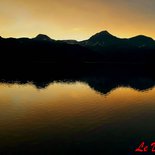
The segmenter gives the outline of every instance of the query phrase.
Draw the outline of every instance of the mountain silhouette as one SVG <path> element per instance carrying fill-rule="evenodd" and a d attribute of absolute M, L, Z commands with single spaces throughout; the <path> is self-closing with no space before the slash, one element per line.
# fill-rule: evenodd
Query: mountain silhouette
<path fill-rule="evenodd" d="M 109 45 L 115 44 L 119 41 L 122 40 L 112 35 L 107 31 L 103 31 L 101 32 L 96 34 L 91 37 L 87 40 L 86 41 L 82 41 L 82 43 L 83 45 L 96 46 L 96 45 L 103 46 L 103 47 Z"/>
<path fill-rule="evenodd" d="M 75 40 L 63 40 L 64 43 L 71 44 L 79 44 L 79 42 Z"/>
<path fill-rule="evenodd" d="M 46 35 L 42 34 L 37 35 L 34 39 L 34 40 L 43 41 L 54 41 L 54 39 L 52 39 Z"/>
<path fill-rule="evenodd" d="M 108 94 L 112 91 L 119 87 L 129 87 L 134 89 L 138 91 L 146 91 L 155 87 L 155 76 L 153 68 L 141 66 L 133 65 L 120 65 L 116 66 L 116 65 L 112 66 L 106 65 L 108 66 L 94 65 L 95 64 L 89 65 L 85 65 L 81 64 L 76 66 L 70 65 L 67 66 L 63 65 L 56 66 L 48 64 L 49 65 L 43 64 L 35 64 L 22 68 L 16 67 L 16 69 L 8 69 L 11 67 L 5 68 L 5 71 L 1 65 L 0 79 L 0 82 L 7 83 L 32 84 L 38 89 L 44 89 L 54 82 L 73 83 L 77 82 L 81 82 L 85 83 L 97 92 L 103 94 Z"/>
<path fill-rule="evenodd" d="M 18 64 L 25 63 L 37 62 L 66 63 L 93 63 L 91 62 L 102 63 L 137 63 L 150 64 L 154 64 L 155 56 L 155 42 L 152 38 L 141 35 L 132 38 L 126 39 L 122 39 L 112 35 L 107 31 L 103 31 L 94 35 L 87 40 L 82 41 L 68 40 L 56 40 L 52 39 L 46 35 L 42 34 L 37 35 L 36 37 L 31 39 L 27 38 L 18 38 L 20 39 L 12 38 L 0 38 L 0 49 L 1 63 L 7 63 L 8 60 L 13 63 L 20 63 Z"/>
<path fill-rule="evenodd" d="M 155 47 L 155 42 L 152 38 L 142 35 L 140 35 L 129 39 L 130 44 L 135 45 L 133 46 L 138 46 L 139 48 L 144 47 Z"/>
<path fill-rule="evenodd" d="M 137 36 L 127 39 L 117 38 L 119 37 L 114 36 L 107 31 L 103 31 L 94 35 L 87 40 L 81 42 L 80 44 L 87 47 L 92 48 L 97 51 L 101 51 L 105 49 L 111 49 L 111 46 L 114 50 L 116 48 L 123 49 L 127 49 L 127 50 L 131 48 L 155 48 L 155 42 L 152 38 L 142 35 Z"/>

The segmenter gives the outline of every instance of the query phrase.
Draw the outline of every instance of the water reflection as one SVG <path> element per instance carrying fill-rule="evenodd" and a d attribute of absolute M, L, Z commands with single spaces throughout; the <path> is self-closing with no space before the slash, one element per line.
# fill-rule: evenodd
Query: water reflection
<path fill-rule="evenodd" d="M 88 85 L 93 89 L 96 91 L 101 93 L 102 94 L 107 94 L 111 92 L 113 90 L 119 87 L 129 87 L 139 91 L 146 91 L 153 88 L 155 85 L 155 80 L 147 77 L 137 77 L 133 78 L 122 76 L 124 77 L 118 77 L 116 78 L 101 76 L 98 77 L 92 76 L 88 77 L 84 77 L 77 79 L 61 79 L 63 80 L 52 79 L 48 81 L 45 80 L 45 81 L 24 81 L 21 80 L 17 81 L 11 80 L 13 81 L 3 81 L 3 83 L 7 83 L 9 84 L 13 83 L 20 84 L 31 84 L 35 86 L 36 88 L 41 89 L 45 89 L 51 84 L 57 82 L 63 83 L 70 84 L 78 82 L 82 82 Z"/>
<path fill-rule="evenodd" d="M 141 141 L 145 141 L 149 142 L 155 141 L 155 125 L 153 124 L 155 117 L 155 79 L 153 74 L 141 72 L 142 73 L 129 71 L 124 72 L 107 69 L 109 70 L 107 71 L 102 68 L 102 70 L 89 71 L 89 72 L 78 70 L 73 74 L 73 72 L 60 74 L 59 73 L 46 71 L 40 76 L 40 72 L 34 72 L 34 74 L 24 74 L 26 75 L 15 74 L 1 78 L 0 89 L 0 154 L 6 154 L 75 154 L 109 154 L 133 154 L 133 151 Z"/>
<path fill-rule="evenodd" d="M 54 82 L 44 89 L 38 89 L 31 84 L 20 85 L 18 84 L 0 84 L 0 150 L 4 153 L 12 152 L 17 154 L 20 153 L 32 153 L 32 152 L 44 154 L 63 154 L 73 153 L 77 154 L 98 153 L 113 153 L 130 152 L 142 139 L 151 140 L 155 138 L 154 133 L 155 127 L 152 123 L 155 117 L 155 108 L 154 104 L 155 98 L 155 88 L 149 91 L 141 92 L 130 88 L 120 87 L 111 92 L 108 96 L 102 95 L 93 90 L 85 83 L 78 82 L 74 83 L 58 83 Z M 114 149 L 110 149 L 112 145 Z"/>

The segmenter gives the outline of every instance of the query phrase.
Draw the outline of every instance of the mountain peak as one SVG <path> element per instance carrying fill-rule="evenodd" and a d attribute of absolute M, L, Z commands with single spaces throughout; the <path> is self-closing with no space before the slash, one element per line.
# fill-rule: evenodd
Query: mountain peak
<path fill-rule="evenodd" d="M 100 34 L 105 35 L 111 35 L 107 30 L 103 30 L 105 31 L 102 31 L 96 34 L 99 34 L 102 35 Z"/>
<path fill-rule="evenodd" d="M 150 37 L 142 35 L 138 35 L 138 36 L 133 37 L 128 40 L 132 43 L 132 44 L 140 47 L 147 46 L 155 46 L 155 41 Z"/>
<path fill-rule="evenodd" d="M 33 39 L 43 41 L 52 41 L 54 39 L 52 39 L 48 36 L 43 34 L 39 34 Z"/>
<path fill-rule="evenodd" d="M 97 33 L 91 37 L 90 38 L 88 41 L 92 44 L 93 43 L 97 44 L 101 46 L 102 44 L 102 46 L 111 43 L 109 44 L 116 42 L 114 41 L 118 41 L 118 38 L 114 36 L 107 31 L 105 30 L 106 31 L 102 31 L 98 33 Z"/>
<path fill-rule="evenodd" d="M 95 38 L 98 39 L 102 39 L 100 38 L 104 39 L 113 38 L 117 38 L 111 34 L 107 31 L 105 30 L 106 31 L 102 31 L 98 33 L 97 33 L 90 38 L 91 39 Z"/>
<path fill-rule="evenodd" d="M 154 41 L 152 38 L 144 35 L 140 35 L 136 36 L 129 39 L 142 39 L 147 40 Z"/>
<path fill-rule="evenodd" d="M 107 31 L 106 30 L 104 31 L 99 32 L 92 36 L 93 37 L 107 37 L 105 36 L 115 37 Z"/>

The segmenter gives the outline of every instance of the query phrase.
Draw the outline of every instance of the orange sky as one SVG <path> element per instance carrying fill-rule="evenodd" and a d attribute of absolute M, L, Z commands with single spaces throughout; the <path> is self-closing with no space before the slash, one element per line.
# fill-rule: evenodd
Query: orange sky
<path fill-rule="evenodd" d="M 81 40 L 86 39 L 97 32 L 104 30 L 108 30 L 109 32 L 120 37 L 129 37 L 134 36 L 139 34 L 143 34 L 155 38 L 155 0 L 77 0 L 14 0 L 0 0 L 0 35 L 3 37 L 33 37 L 40 33 L 46 34 L 52 38 L 57 39 L 74 39 Z"/>

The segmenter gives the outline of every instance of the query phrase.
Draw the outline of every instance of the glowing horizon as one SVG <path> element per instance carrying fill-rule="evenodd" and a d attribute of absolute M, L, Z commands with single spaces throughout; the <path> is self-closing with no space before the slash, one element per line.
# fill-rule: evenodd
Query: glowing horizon
<path fill-rule="evenodd" d="M 0 17 L 1 21 L 0 28 L 0 36 L 5 38 L 12 37 L 18 38 L 23 37 L 27 37 L 32 38 L 39 34 L 45 34 L 52 38 L 57 40 L 68 39 L 83 40 L 87 39 L 98 32 L 105 30 L 109 31 L 113 35 L 122 38 L 128 38 L 133 37 L 137 35 L 145 35 L 151 37 L 155 39 L 155 33 L 154 29 L 155 25 L 155 1 L 151 0 L 150 1 L 142 0 L 116 0 L 107 0 L 95 0 L 97 1 L 90 0 L 80 1 L 66 0 L 43 0 L 45 1 L 37 0 L 1 0 L 0 7 Z"/>

